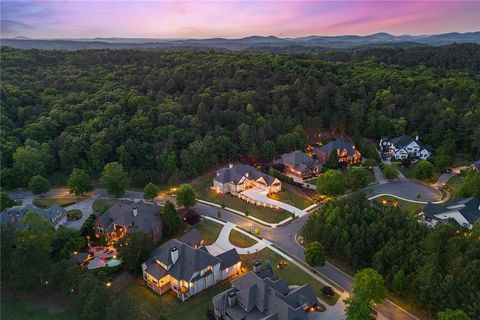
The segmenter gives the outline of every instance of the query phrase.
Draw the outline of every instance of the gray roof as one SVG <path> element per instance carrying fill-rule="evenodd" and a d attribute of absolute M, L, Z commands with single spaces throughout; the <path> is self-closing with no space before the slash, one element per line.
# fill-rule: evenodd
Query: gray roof
<path fill-rule="evenodd" d="M 226 252 L 216 257 L 210 254 L 204 247 L 198 248 L 194 248 L 187 244 L 176 239 L 171 239 L 157 248 L 153 251 L 150 259 L 145 262 L 147 268 L 145 271 L 157 279 L 159 279 L 168 273 L 173 277 L 179 280 L 183 279 L 187 281 L 193 281 L 200 276 L 193 278 L 195 273 L 210 266 L 220 263 L 221 269 L 231 266 L 239 262 L 240 258 L 235 249 Z M 178 260 L 172 265 L 171 251 L 175 247 L 178 251 Z M 157 262 L 158 261 L 170 267 L 167 271 Z M 206 276 L 207 274 L 202 275 Z"/>
<path fill-rule="evenodd" d="M 425 206 L 424 211 L 424 216 L 431 219 L 438 220 L 436 215 L 453 211 L 459 212 L 470 224 L 474 224 L 475 222 L 480 220 L 480 198 L 471 198 L 469 199 L 462 199 L 448 203 L 443 206 L 438 204 L 429 203 Z"/>
<path fill-rule="evenodd" d="M 130 226 L 129 230 L 134 232 L 139 231 L 147 232 L 162 227 L 162 219 L 158 214 L 160 211 L 160 207 L 155 204 L 149 204 L 142 201 L 136 203 L 131 201 L 119 201 L 97 219 L 96 225 L 104 228 L 105 230 L 110 231 L 114 225 L 120 225 L 125 227 Z M 137 216 L 134 215 L 134 211 L 135 207 L 137 211 Z"/>
<path fill-rule="evenodd" d="M 89 253 L 83 253 L 81 252 L 74 255 L 69 259 L 66 261 L 69 263 L 76 264 L 80 264 L 84 262 L 89 256 Z"/>
<path fill-rule="evenodd" d="M 221 183 L 226 183 L 231 182 L 237 185 L 241 181 L 243 177 L 248 177 L 248 179 L 252 179 L 256 180 L 263 177 L 267 185 L 271 185 L 277 179 L 267 174 L 262 173 L 258 171 L 253 167 L 249 165 L 240 164 L 236 164 L 231 167 L 223 168 L 218 171 L 217 176 L 213 179 Z"/>
<path fill-rule="evenodd" d="M 307 314 L 304 310 L 304 305 L 312 306 L 317 304 L 317 299 L 312 289 L 308 284 L 290 289 L 284 280 L 273 277 L 262 278 L 254 272 L 250 272 L 245 275 L 232 281 L 231 282 L 232 288 L 216 296 L 212 299 L 215 308 L 224 311 L 231 319 L 307 319 Z M 236 295 L 237 303 L 231 306 L 228 303 L 228 295 Z"/>
<path fill-rule="evenodd" d="M 298 150 L 289 153 L 283 154 L 280 159 L 274 163 L 281 163 L 292 167 L 300 171 L 319 165 L 319 161 L 311 157 L 304 152 Z"/>
<path fill-rule="evenodd" d="M 354 145 L 345 141 L 341 140 L 334 140 L 325 145 L 321 147 L 314 148 L 313 151 L 316 153 L 326 153 L 328 156 L 334 150 L 343 150 L 343 149 L 347 150 L 347 153 L 349 157 L 354 156 L 357 150 L 356 149 Z"/>
<path fill-rule="evenodd" d="M 55 224 L 64 217 L 66 213 L 65 209 L 58 205 L 54 205 L 47 209 L 39 208 L 35 206 L 31 205 L 27 205 L 23 206 L 16 206 L 9 208 L 5 209 L 1 214 L 1 223 L 10 223 L 16 228 L 21 228 L 21 224 L 19 220 L 21 218 L 28 212 L 31 211 L 35 212 L 39 214 L 50 221 L 51 223 Z"/>
<path fill-rule="evenodd" d="M 415 139 L 408 135 L 402 135 L 402 136 L 391 139 L 390 141 L 398 150 L 407 146 L 412 142 L 416 141 L 414 142 L 419 145 L 420 149 L 425 149 L 430 152 L 432 151 L 431 146 L 422 144 L 419 140 L 415 140 Z"/>
<path fill-rule="evenodd" d="M 471 165 L 477 170 L 480 171 L 480 160 L 475 162 Z"/>
<path fill-rule="evenodd" d="M 200 245 L 203 238 L 199 231 L 195 228 L 192 229 L 180 237 L 178 240 L 189 245 L 193 247 Z"/>

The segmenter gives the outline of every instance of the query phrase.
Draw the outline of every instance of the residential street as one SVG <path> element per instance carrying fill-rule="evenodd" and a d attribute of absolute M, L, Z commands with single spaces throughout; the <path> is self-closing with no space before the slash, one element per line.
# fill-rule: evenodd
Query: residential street
<path fill-rule="evenodd" d="M 378 194 L 390 194 L 398 196 L 407 199 L 412 200 L 416 200 L 432 202 L 441 200 L 441 192 L 437 189 L 431 186 L 410 180 L 404 181 L 397 180 L 383 184 L 380 184 L 365 188 L 364 190 L 367 196 L 372 196 Z M 417 194 L 421 194 L 419 198 L 417 198 Z"/>

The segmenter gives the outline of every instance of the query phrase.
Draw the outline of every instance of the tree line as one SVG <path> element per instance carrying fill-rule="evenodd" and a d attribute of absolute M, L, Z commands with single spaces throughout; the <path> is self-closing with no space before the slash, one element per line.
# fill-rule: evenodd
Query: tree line
<path fill-rule="evenodd" d="M 357 193 L 343 198 L 337 198 L 309 217 L 301 232 L 307 242 L 319 241 L 327 254 L 343 261 L 356 269 L 372 267 L 384 276 L 386 287 L 397 295 L 411 298 L 420 303 L 429 310 L 434 313 L 448 309 L 461 309 L 473 319 L 480 314 L 480 275 L 477 271 L 480 265 L 480 224 L 476 223 L 471 231 L 452 224 L 442 224 L 432 229 L 418 222 L 416 217 L 397 208 L 385 207 L 369 202 L 363 194 Z"/>
<path fill-rule="evenodd" d="M 90 50 L 70 52 L 60 51 L 20 50 L 1 47 L 2 76 L 1 135 L 2 186 L 9 188 L 28 186 L 33 175 L 46 178 L 59 171 L 67 175 L 75 168 L 86 170 L 91 177 L 98 177 L 108 162 L 118 162 L 129 174 L 132 186 L 143 186 L 152 180 L 157 183 L 176 183 L 198 175 L 214 164 L 238 160 L 269 161 L 275 155 L 305 146 L 305 130 L 312 128 L 330 128 L 336 132 L 348 134 L 357 140 L 361 137 L 375 138 L 405 134 L 420 135 L 423 142 L 438 147 L 445 141 L 453 141 L 453 151 L 471 158 L 480 155 L 480 123 L 479 78 L 442 62 L 426 65 L 419 59 L 411 58 L 409 65 L 397 65 L 399 59 L 366 59 L 356 60 L 357 52 L 338 53 L 338 56 L 351 55 L 350 60 L 328 61 L 327 57 L 312 54 L 282 55 L 242 52 L 141 50 Z M 465 56 L 465 44 L 441 49 L 451 61 Z M 42 181 L 37 177 L 33 187 Z"/>

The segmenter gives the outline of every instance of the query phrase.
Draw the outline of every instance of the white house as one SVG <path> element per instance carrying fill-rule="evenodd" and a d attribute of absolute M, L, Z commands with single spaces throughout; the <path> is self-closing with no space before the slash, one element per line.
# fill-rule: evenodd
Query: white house
<path fill-rule="evenodd" d="M 421 143 L 418 136 L 414 139 L 408 135 L 404 135 L 393 139 L 383 138 L 379 142 L 380 150 L 386 154 L 387 156 L 392 157 L 398 160 L 403 160 L 408 158 L 409 156 L 413 158 L 419 158 L 425 161 L 431 154 L 431 148 Z"/>
<path fill-rule="evenodd" d="M 461 226 L 471 229 L 474 223 L 480 220 L 480 199 L 476 198 L 471 198 L 467 199 L 464 199 L 451 203 L 446 204 L 445 206 L 429 203 L 421 214 L 423 215 L 427 224 L 431 226 L 450 221 L 454 222 Z"/>
<path fill-rule="evenodd" d="M 218 171 L 216 176 L 213 180 L 213 189 L 223 194 L 230 193 L 233 195 L 237 195 L 241 192 L 254 187 L 268 192 L 269 193 L 281 192 L 281 183 L 278 179 L 267 174 L 261 173 L 251 166 L 240 164 L 231 165 L 227 168 L 223 168 Z"/>
<path fill-rule="evenodd" d="M 171 290 L 183 301 L 196 294 L 216 284 L 220 281 L 232 277 L 240 272 L 241 264 L 240 257 L 234 248 L 217 256 L 211 255 L 204 246 L 196 248 L 176 239 L 172 239 L 163 244 L 155 250 L 147 261 L 142 264 L 143 277 L 148 287 L 161 295 Z"/>

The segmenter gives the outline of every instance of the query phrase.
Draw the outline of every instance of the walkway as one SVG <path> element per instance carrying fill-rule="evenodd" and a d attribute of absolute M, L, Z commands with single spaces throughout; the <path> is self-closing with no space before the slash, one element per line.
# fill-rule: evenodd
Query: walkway
<path fill-rule="evenodd" d="M 255 245 L 247 248 L 242 248 L 232 245 L 229 239 L 230 232 L 234 229 L 250 237 L 255 240 L 258 240 L 245 231 L 236 227 L 236 225 L 230 222 L 227 222 L 222 229 L 217 239 L 213 244 L 206 247 L 209 252 L 210 253 L 215 256 L 232 249 L 236 249 L 239 254 L 249 254 L 257 252 L 265 248 L 268 245 L 262 240 L 258 241 Z M 211 219 L 210 217 L 204 217 L 210 220 L 217 222 L 219 221 L 215 219 Z"/>
<path fill-rule="evenodd" d="M 241 194 L 255 201 L 257 201 L 283 209 L 294 214 L 298 217 L 303 217 L 306 213 L 304 211 L 286 203 L 272 199 L 267 196 L 267 191 L 261 190 L 256 188 L 252 188 L 242 192 Z"/>

